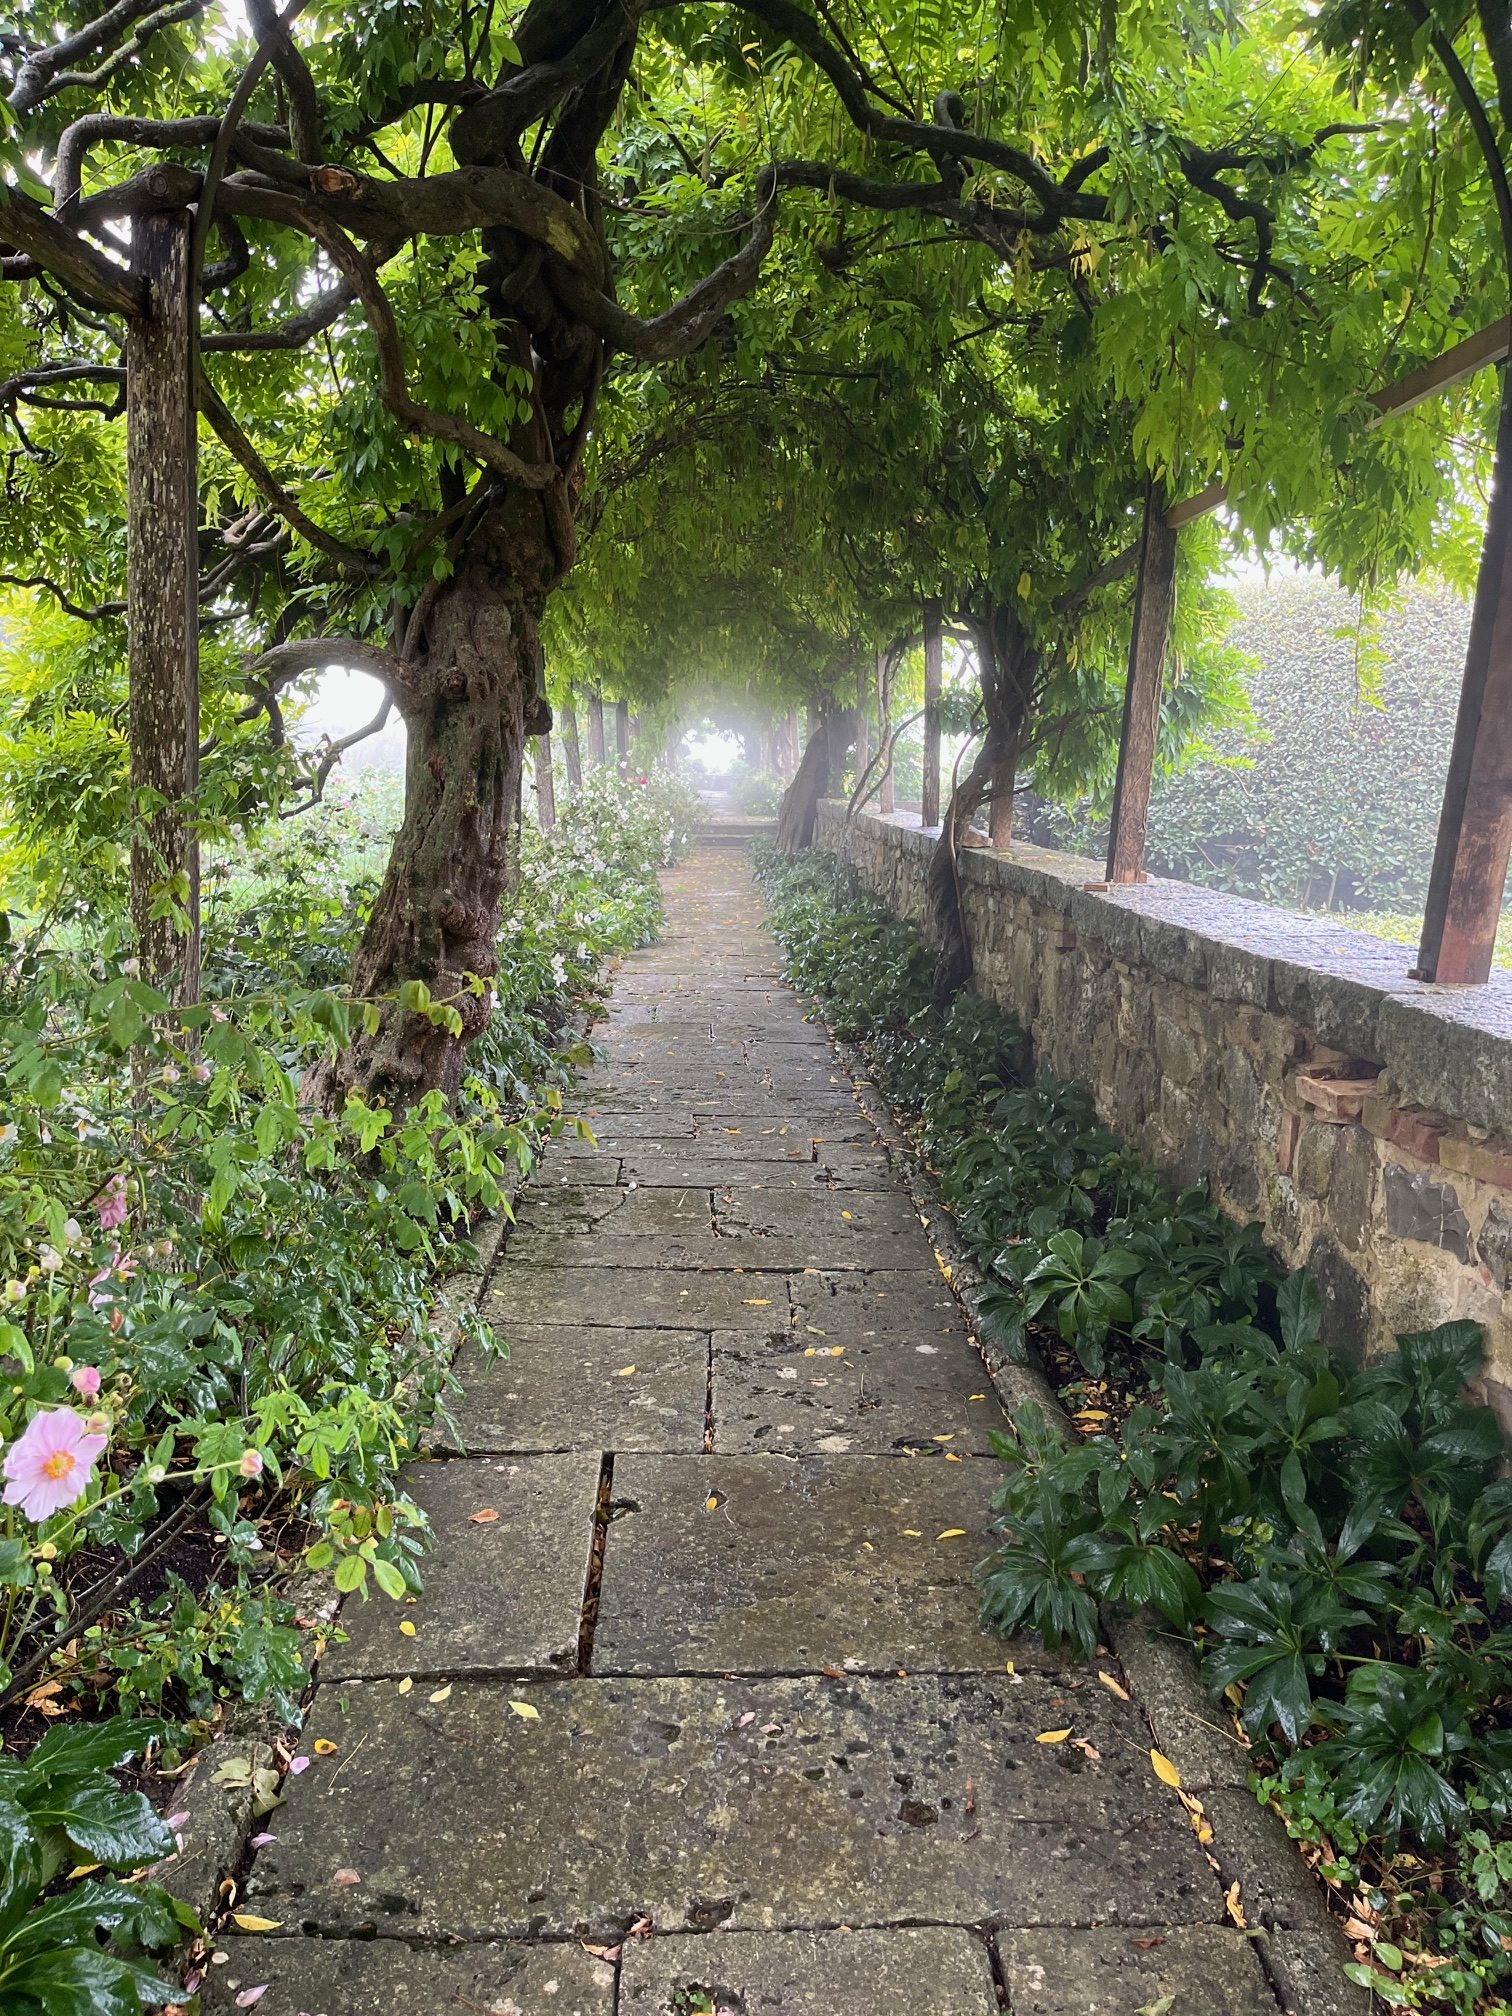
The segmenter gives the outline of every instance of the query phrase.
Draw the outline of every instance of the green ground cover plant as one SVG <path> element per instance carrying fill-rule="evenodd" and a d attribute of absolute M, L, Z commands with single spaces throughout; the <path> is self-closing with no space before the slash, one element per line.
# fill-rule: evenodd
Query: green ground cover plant
<path fill-rule="evenodd" d="M 1357 1946 L 1352 1972 L 1390 2005 L 1492 2016 L 1512 1988 L 1512 1617 L 1512 1484 L 1498 1476 L 1504 1444 L 1490 1411 L 1465 1397 L 1484 1348 L 1478 1327 L 1460 1322 L 1399 1339 L 1397 1350 L 1362 1367 L 1323 1343 L 1317 1284 L 1279 1269 L 1253 1229 L 1226 1219 L 1201 1187 L 1175 1193 L 1103 1126 L 1076 1084 L 1026 1078 L 1023 1035 L 1008 1015 L 967 993 L 940 1016 L 929 1008 L 931 960 L 914 931 L 855 890 L 843 869 L 821 856 L 758 865 L 793 984 L 816 995 L 838 1035 L 865 1043 L 876 1077 L 911 1128 L 989 1282 L 980 1317 L 1000 1347 L 1039 1359 L 1061 1390 L 1077 1432 L 1070 1442 L 1030 1403 L 996 1445 L 1008 1472 L 997 1502 L 999 1545 L 983 1569 L 984 1617 L 1006 1633 L 1027 1628 L 1088 1658 L 1100 1642 L 1099 1605 L 1151 1606 L 1196 1647 L 1205 1679 L 1248 1748 L 1255 1794 L 1279 1810 L 1341 1910 Z"/>
<path fill-rule="evenodd" d="M 574 1021 L 605 959 L 654 936 L 661 914 L 656 873 L 685 843 L 695 805 L 681 785 L 595 774 L 548 834 L 526 824 L 494 988 L 498 1005 L 454 1103 L 432 1091 L 401 1114 L 353 1095 L 331 1115 L 301 1097 L 304 1072 L 363 1015 L 340 984 L 377 883 L 393 793 L 373 786 L 280 829 L 209 877 L 203 1002 L 180 1009 L 139 976 L 122 919 L 108 905 L 52 923 L 11 912 L 0 975 L 0 1675 L 0 1724 L 10 1753 L 0 1764 L 0 2007 L 50 2015 L 136 2007 L 137 1962 L 68 1959 L 65 1935 L 92 1947 L 96 1923 L 141 1948 L 174 1928 L 145 1892 L 88 1880 L 59 1893 L 60 1849 L 29 1846 L 12 1806 L 76 1753 L 98 1774 L 152 1745 L 152 1765 L 171 1769 L 229 1712 L 251 1706 L 291 1720 L 304 1679 L 303 1634 L 279 1583 L 293 1565 L 330 1570 L 339 1591 L 397 1598 L 419 1586 L 426 1531 L 397 1474 L 454 1389 L 449 1346 L 433 1315 L 440 1282 L 475 1253 L 469 1235 L 555 1134 L 577 1128 L 564 1095 L 585 1051 Z M 76 1862 L 132 1869 L 172 1848 L 161 1822 L 90 1844 L 67 1832 L 77 1802 L 57 1822 Z M 119 1814 L 140 1797 L 99 1780 L 90 1807 Z M 436 1018 L 457 1010 L 414 989 L 413 1007 Z M 494 1345 L 470 1313 L 463 1327 Z"/>

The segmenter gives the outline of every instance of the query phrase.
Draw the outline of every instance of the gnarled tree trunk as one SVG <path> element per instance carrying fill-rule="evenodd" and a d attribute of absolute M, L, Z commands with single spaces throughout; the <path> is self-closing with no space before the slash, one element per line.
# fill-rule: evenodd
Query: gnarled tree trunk
<path fill-rule="evenodd" d="M 996 609 L 976 628 L 978 669 L 985 722 L 982 741 L 971 769 L 954 790 L 929 865 L 926 886 L 930 917 L 939 939 L 932 995 L 937 1006 L 946 1006 L 973 977 L 973 954 L 961 900 L 959 856 L 966 829 L 983 802 L 991 799 L 990 832 L 994 844 L 1006 845 L 1011 826 L 1015 779 L 1026 736 L 1040 668 L 1039 656 L 1023 627 L 1011 610 Z"/>
<path fill-rule="evenodd" d="M 432 1087 L 453 1098 L 460 1086 L 467 1047 L 488 1020 L 526 740 L 551 728 L 550 709 L 539 695 L 540 620 L 560 563 L 538 493 L 506 491 L 463 549 L 456 573 L 438 590 L 413 657 L 402 669 L 397 697 L 408 729 L 405 809 L 384 880 L 354 960 L 352 992 L 378 1007 L 378 1025 L 312 1074 L 309 1091 L 332 1109 L 350 1088 L 400 1109 Z M 455 1033 L 398 1004 L 397 991 L 408 982 L 422 982 L 434 1001 L 451 1003 L 462 1023 Z"/>
<path fill-rule="evenodd" d="M 819 801 L 829 791 L 832 775 L 838 775 L 855 732 L 855 712 L 822 704 L 809 710 L 813 727 L 801 759 L 779 807 L 775 844 L 779 854 L 794 855 L 813 845 Z"/>

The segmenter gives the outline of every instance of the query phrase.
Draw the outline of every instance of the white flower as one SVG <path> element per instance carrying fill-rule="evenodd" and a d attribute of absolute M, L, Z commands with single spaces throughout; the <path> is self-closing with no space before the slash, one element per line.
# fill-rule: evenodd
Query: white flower
<path fill-rule="evenodd" d="M 63 1238 L 66 1246 L 71 1249 L 76 1247 L 83 1243 L 84 1234 L 78 1220 L 72 1217 L 65 1219 L 63 1230 Z"/>
<path fill-rule="evenodd" d="M 49 1274 L 57 1274 L 63 1263 L 62 1255 L 50 1244 L 44 1244 L 39 1250 L 38 1263 L 43 1272 Z"/>

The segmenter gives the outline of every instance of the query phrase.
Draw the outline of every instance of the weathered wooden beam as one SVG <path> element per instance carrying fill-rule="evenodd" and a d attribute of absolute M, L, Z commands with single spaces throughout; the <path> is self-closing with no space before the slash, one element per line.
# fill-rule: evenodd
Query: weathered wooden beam
<path fill-rule="evenodd" d="M 15 189 L 0 188 L 0 243 L 12 246 L 90 305 L 130 316 L 138 314 L 144 306 L 144 285 L 141 275 L 123 268 L 38 203 Z"/>
<path fill-rule="evenodd" d="M 199 700 L 197 597 L 197 467 L 192 338 L 191 217 L 184 211 L 138 218 L 133 234 L 133 271 L 142 306 L 129 323 L 127 342 L 127 599 L 130 778 L 134 812 L 130 871 L 132 916 L 144 974 L 157 983 L 174 977 L 176 999 L 193 1002 L 199 991 L 199 852 L 194 799 L 198 784 Z M 154 915 L 170 898 L 189 920 L 184 931 L 172 915 Z"/>
<path fill-rule="evenodd" d="M 1432 397 L 1469 378 L 1485 366 L 1505 360 L 1512 351 L 1512 317 L 1505 316 L 1456 345 L 1436 359 L 1367 397 L 1375 412 L 1368 425 L 1371 430 L 1387 421 L 1405 414 Z M 1175 530 L 1221 508 L 1231 497 L 1228 484 L 1220 480 L 1170 506 L 1166 523 Z"/>
<path fill-rule="evenodd" d="M 1158 742 L 1163 675 L 1173 616 L 1178 532 L 1171 526 L 1161 486 L 1153 480 L 1147 493 L 1134 601 L 1133 619 L 1107 863 L 1108 883 L 1136 883 L 1142 874 L 1154 764 Z"/>
<path fill-rule="evenodd" d="M 924 694 L 923 773 L 921 800 L 921 825 L 929 829 L 940 822 L 941 754 L 940 702 L 943 676 L 942 651 L 942 608 L 937 598 L 925 603 L 924 620 Z"/>
<path fill-rule="evenodd" d="M 1458 710 L 1431 873 L 1416 977 L 1445 984 L 1484 984 L 1489 976 L 1512 848 L 1512 494 L 1512 381 L 1504 375 L 1489 509 Z"/>

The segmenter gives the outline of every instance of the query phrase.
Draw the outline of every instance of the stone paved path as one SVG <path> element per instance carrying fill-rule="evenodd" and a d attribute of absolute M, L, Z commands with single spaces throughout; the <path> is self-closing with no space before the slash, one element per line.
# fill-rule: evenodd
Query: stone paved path
<path fill-rule="evenodd" d="M 1029 1643 L 1007 1645 L 977 1629 L 972 1578 L 996 1471 L 986 1441 L 998 1404 L 924 1231 L 825 1039 L 784 986 L 749 869 L 735 850 L 708 847 L 670 877 L 667 937 L 625 964 L 584 1097 L 598 1142 L 554 1148 L 522 1211 L 487 1307 L 511 1347 L 507 1364 L 468 1364 L 461 1453 L 416 1466 L 415 1489 L 438 1535 L 421 1601 L 346 1607 L 349 1641 L 326 1656 L 306 1741 L 315 1761 L 291 1786 L 248 1879 L 244 1908 L 279 1923 L 279 1935 L 230 1938 L 212 1981 L 219 2008 L 264 1982 L 261 2015 L 694 2016 L 990 2016 L 1277 2015 L 1251 1941 L 1225 1924 L 1221 1888 L 1175 1797 L 1154 1779 L 1140 1707 Z"/>

